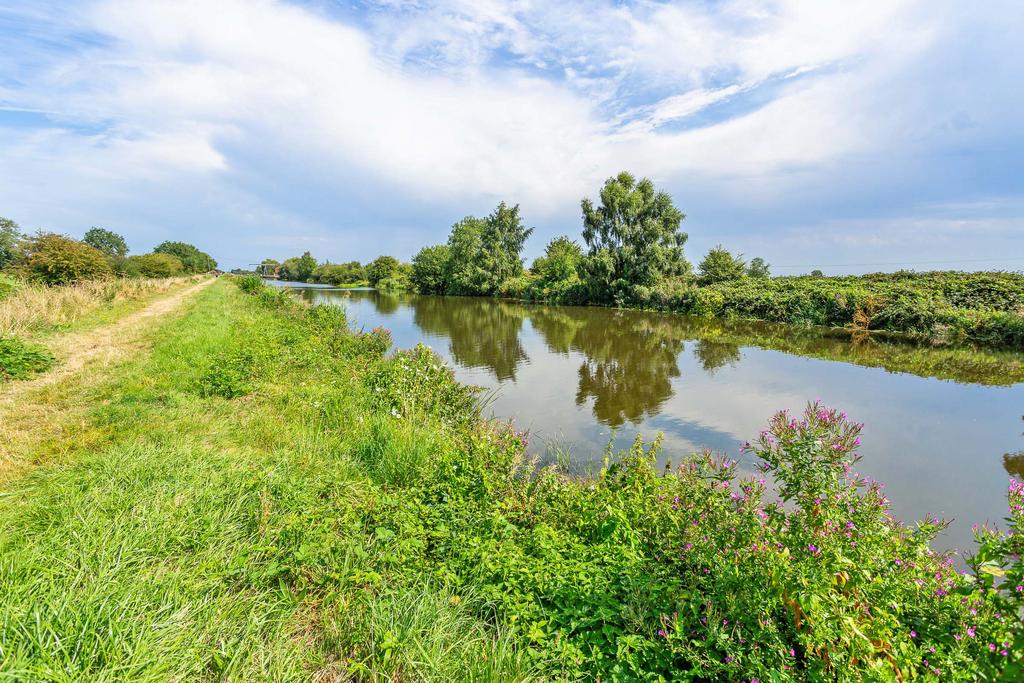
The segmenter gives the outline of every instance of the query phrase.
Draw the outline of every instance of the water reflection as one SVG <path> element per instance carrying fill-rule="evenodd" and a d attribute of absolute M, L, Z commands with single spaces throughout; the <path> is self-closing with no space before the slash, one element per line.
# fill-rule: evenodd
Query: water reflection
<path fill-rule="evenodd" d="M 603 308 L 542 306 L 473 297 L 428 297 L 360 290 L 325 291 L 309 289 L 302 292 L 310 300 L 343 298 L 371 305 L 381 316 L 391 316 L 404 307 L 411 308 L 415 326 L 423 332 L 447 339 L 449 355 L 462 367 L 488 370 L 497 382 L 517 379 L 517 369 L 531 361 L 523 345 L 524 322 L 528 321 L 552 354 L 579 354 L 575 398 L 577 406 L 591 405 L 594 418 L 609 427 L 640 423 L 658 414 L 663 404 L 674 395 L 673 381 L 681 376 L 678 360 L 688 340 L 693 342 L 692 354 L 707 375 L 742 363 L 744 347 L 755 347 L 799 355 L 966 383 L 1008 385 L 1024 381 L 1024 356 L 1010 352 L 959 348 L 937 348 L 838 330 L 826 331 L 749 321 L 728 321 Z"/>
<path fill-rule="evenodd" d="M 1024 481 L 1024 450 L 1013 453 L 1005 453 L 1003 456 L 1003 466 L 1007 473 L 1020 481 Z M 1021 419 L 1024 420 L 1024 415 Z"/>
<path fill-rule="evenodd" d="M 700 363 L 703 370 L 712 375 L 719 369 L 726 366 L 735 366 L 741 359 L 741 353 L 740 348 L 737 344 L 713 339 L 700 339 L 694 349 L 694 354 Z"/>

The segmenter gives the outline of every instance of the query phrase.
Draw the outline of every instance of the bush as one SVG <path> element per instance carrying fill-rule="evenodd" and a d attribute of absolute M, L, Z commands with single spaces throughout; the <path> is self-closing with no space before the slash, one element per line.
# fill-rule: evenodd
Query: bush
<path fill-rule="evenodd" d="M 128 257 L 128 269 L 142 277 L 155 278 L 166 278 L 181 274 L 184 270 L 184 265 L 181 259 L 176 256 L 165 253 L 153 253 L 144 255 Z"/>
<path fill-rule="evenodd" d="M 632 304 L 691 314 L 750 319 L 805 325 L 816 325 L 900 333 L 937 343 L 973 342 L 990 346 L 1024 348 L 1024 275 L 1012 273 L 966 273 L 950 272 L 916 273 L 901 272 L 866 276 L 745 278 L 694 288 L 669 282 L 638 290 Z"/>
<path fill-rule="evenodd" d="M 1 300 L 14 293 L 21 285 L 17 279 L 0 273 L 0 300 Z"/>
<path fill-rule="evenodd" d="M 28 247 L 29 255 L 26 262 L 28 272 L 49 284 L 66 284 L 79 281 L 112 278 L 113 271 L 105 255 L 97 249 L 76 240 L 54 234 L 42 234 L 30 240 Z"/>
<path fill-rule="evenodd" d="M 479 413 L 475 398 L 475 391 L 462 385 L 456 380 L 452 371 L 426 346 L 418 344 L 414 349 L 399 351 L 366 376 L 365 382 L 376 405 L 396 416 L 409 417 L 418 415 L 436 417 L 447 423 L 466 425 L 475 421 Z"/>
<path fill-rule="evenodd" d="M 730 252 L 720 245 L 709 251 L 699 266 L 700 271 L 698 282 L 702 285 L 707 285 L 741 279 L 747 275 L 747 266 L 741 255 L 734 257 Z"/>
<path fill-rule="evenodd" d="M 257 381 L 266 373 L 274 353 L 274 339 L 265 335 L 263 330 L 250 330 L 245 333 L 233 336 L 236 342 L 216 356 L 213 362 L 199 380 L 199 393 L 203 396 L 217 396 L 230 399 L 249 394 L 255 389 Z"/>
<path fill-rule="evenodd" d="M 382 291 L 402 292 L 409 288 L 409 282 L 405 278 L 398 276 L 400 277 L 387 277 L 380 280 L 376 283 L 376 288 Z"/>
<path fill-rule="evenodd" d="M 36 373 L 42 372 L 50 368 L 56 360 L 48 351 L 41 347 L 25 343 L 14 337 L 0 337 L 0 380 L 25 379 Z"/>
<path fill-rule="evenodd" d="M 253 294 L 265 286 L 263 279 L 256 275 L 245 275 L 238 279 L 237 284 L 242 291 L 248 294 Z"/>

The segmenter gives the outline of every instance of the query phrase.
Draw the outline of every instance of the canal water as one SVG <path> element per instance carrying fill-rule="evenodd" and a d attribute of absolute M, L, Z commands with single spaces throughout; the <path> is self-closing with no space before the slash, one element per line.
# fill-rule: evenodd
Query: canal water
<path fill-rule="evenodd" d="M 607 443 L 626 448 L 638 433 L 649 439 L 664 434 L 664 458 L 674 460 L 705 447 L 739 459 L 741 469 L 754 472 L 754 461 L 738 452 L 741 442 L 754 439 L 774 412 L 785 407 L 797 412 L 814 399 L 847 412 L 851 419 L 865 423 L 859 472 L 886 483 L 895 514 L 908 522 L 931 514 L 954 520 L 939 545 L 970 552 L 972 523 L 1003 520 L 1008 478 L 1024 476 L 1024 354 L 965 349 L 941 349 L 797 327 L 746 322 L 726 322 L 668 314 L 599 308 L 534 305 L 482 298 L 424 296 L 297 285 L 296 289 L 310 302 L 343 304 L 355 328 L 388 327 L 398 348 L 408 348 L 422 341 L 447 361 L 461 381 L 482 387 L 492 397 L 487 410 L 529 432 L 531 450 L 546 458 L 568 457 L 572 467 L 583 471 L 599 467 Z"/>

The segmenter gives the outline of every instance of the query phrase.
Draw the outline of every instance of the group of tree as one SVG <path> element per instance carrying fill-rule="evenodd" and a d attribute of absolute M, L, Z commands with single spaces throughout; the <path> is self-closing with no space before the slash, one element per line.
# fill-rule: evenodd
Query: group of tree
<path fill-rule="evenodd" d="M 413 288 L 420 293 L 479 296 L 506 296 L 574 303 L 627 304 L 640 300 L 653 289 L 673 283 L 701 287 L 747 278 L 769 278 L 769 265 L 760 257 L 746 261 L 720 245 L 709 251 L 695 273 L 683 251 L 688 235 L 680 229 L 685 217 L 666 192 L 657 191 L 652 181 L 624 172 L 605 180 L 597 204 L 587 197 L 581 201 L 583 245 L 565 235 L 552 240 L 527 271 L 521 253 L 534 228 L 525 226 L 518 206 L 502 202 L 486 217 L 467 216 L 452 226 L 446 243 L 423 247 L 407 265 L 390 256 L 381 256 L 368 264 L 319 262 L 308 252 L 280 262 L 267 258 L 261 266 L 286 280 L 347 286 L 366 285 L 386 289 Z"/>
<path fill-rule="evenodd" d="M 452 226 L 447 244 L 425 247 L 414 257 L 412 265 L 412 281 L 419 292 L 464 295 L 505 295 L 508 284 L 521 278 L 525 273 L 521 253 L 526 240 L 534 230 L 523 225 L 519 205 L 511 206 L 502 201 L 492 213 L 483 218 L 468 216 Z"/>
<path fill-rule="evenodd" d="M 268 275 L 274 274 L 284 280 L 296 282 L 329 284 L 339 286 L 370 286 L 386 289 L 402 290 L 408 289 L 412 266 L 401 262 L 391 256 L 383 255 L 364 265 L 357 261 L 343 263 L 319 262 L 307 251 L 300 256 L 291 257 L 280 262 L 274 259 L 264 259 L 261 264 L 263 273 Z"/>
<path fill-rule="evenodd" d="M 14 220 L 0 218 L 0 269 L 51 284 L 63 284 L 85 280 L 115 277 L 169 277 L 177 275 L 205 272 L 215 269 L 217 264 L 214 259 L 194 246 L 183 242 L 164 242 L 148 254 L 128 256 L 129 248 L 123 236 L 104 228 L 94 227 L 88 230 L 80 241 L 57 233 L 41 231 L 31 235 L 25 234 Z"/>
<path fill-rule="evenodd" d="M 524 227 L 518 205 L 511 207 L 502 202 L 487 218 L 469 216 L 453 225 L 446 244 L 424 247 L 412 260 L 412 282 L 419 292 L 435 294 L 523 296 L 576 303 L 625 304 L 637 299 L 642 292 L 676 279 L 699 286 L 748 277 L 769 277 L 768 263 L 757 257 L 748 263 L 719 246 L 708 253 L 695 276 L 683 250 L 688 236 L 680 228 L 685 217 L 667 193 L 656 190 L 653 183 L 624 172 L 606 180 L 599 194 L 598 204 L 585 197 L 581 202 L 583 246 L 565 235 L 552 240 L 527 272 L 521 257 L 522 248 L 533 229 Z"/>

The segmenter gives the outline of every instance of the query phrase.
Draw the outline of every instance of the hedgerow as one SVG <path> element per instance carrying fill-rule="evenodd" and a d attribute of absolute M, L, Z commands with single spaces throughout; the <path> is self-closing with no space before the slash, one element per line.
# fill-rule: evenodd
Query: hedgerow
<path fill-rule="evenodd" d="M 941 271 L 928 273 L 907 272 L 838 277 L 810 277 L 744 278 L 701 287 L 692 284 L 669 282 L 639 292 L 635 305 L 696 315 L 753 319 L 786 323 L 885 331 L 905 334 L 937 343 L 971 342 L 985 345 L 1024 348 L 1024 275 L 1013 273 L 966 273 Z"/>

